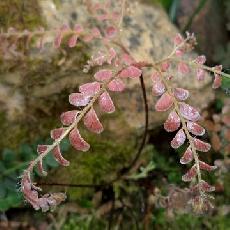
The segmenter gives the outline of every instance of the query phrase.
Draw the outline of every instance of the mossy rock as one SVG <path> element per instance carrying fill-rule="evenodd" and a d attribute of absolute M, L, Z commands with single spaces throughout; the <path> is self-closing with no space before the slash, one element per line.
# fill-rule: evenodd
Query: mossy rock
<path fill-rule="evenodd" d="M 4 28 L 6 30 L 11 27 L 13 27 L 19 30 L 28 29 L 33 29 L 44 24 L 42 19 L 40 16 L 40 8 L 37 0 L 31 0 L 27 1 L 21 0 L 3 0 L 5 1 L 0 1 L 0 28 Z"/>
<path fill-rule="evenodd" d="M 70 184 L 70 186 L 66 186 L 51 187 L 53 186 L 43 187 L 48 191 L 66 191 L 69 200 L 80 200 L 94 194 L 97 187 L 85 188 L 80 185 L 98 185 L 104 185 L 114 180 L 117 176 L 121 169 L 129 165 L 137 152 L 137 139 L 134 134 L 130 135 L 130 139 L 123 140 L 118 137 L 112 137 L 110 132 L 106 132 L 99 136 L 85 133 L 87 132 L 82 132 L 82 136 L 90 143 L 90 149 L 87 153 L 81 152 L 77 152 L 73 149 L 69 151 L 65 154 L 65 158 L 71 161 L 70 167 L 61 167 L 50 173 L 48 178 L 44 178 L 44 182 L 48 184 L 58 183 L 63 184 Z M 152 149 L 147 146 L 143 151 L 141 158 L 143 162 L 147 163 L 151 158 Z M 72 185 L 79 185 L 79 187 L 70 187 Z"/>

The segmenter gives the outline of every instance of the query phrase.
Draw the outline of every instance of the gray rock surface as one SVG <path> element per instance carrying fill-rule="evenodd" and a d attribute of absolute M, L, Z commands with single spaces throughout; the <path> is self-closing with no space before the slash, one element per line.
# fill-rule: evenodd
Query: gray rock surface
<path fill-rule="evenodd" d="M 68 50 L 63 49 L 59 50 L 54 50 L 51 43 L 53 39 L 52 34 L 45 38 L 48 43 L 42 53 L 38 53 L 32 49 L 30 51 L 30 59 L 35 60 L 33 64 L 26 67 L 18 66 L 14 71 L 7 74 L 3 73 L 0 77 L 0 89 L 5 89 L 0 91 L 1 101 L 1 111 L 7 111 L 7 119 L 14 121 L 26 117 L 27 121 L 35 123 L 39 123 L 38 110 L 50 116 L 57 116 L 61 111 L 69 109 L 68 100 L 68 94 L 75 91 L 79 84 L 85 83 L 91 80 L 93 76 L 82 72 L 83 67 L 87 60 L 87 56 L 93 51 L 101 48 L 93 45 L 92 51 L 82 45 L 76 49 Z M 134 57 L 138 60 L 145 60 L 152 61 L 161 59 L 170 53 L 172 49 L 172 39 L 178 31 L 175 27 L 169 20 L 167 15 L 160 7 L 141 3 L 129 5 L 129 13 L 124 18 L 122 33 L 122 40 Z M 144 109 L 139 81 L 128 81 L 128 85 L 127 90 L 123 93 L 115 95 L 116 106 L 119 111 L 123 111 L 119 115 L 122 119 L 113 119 L 108 123 L 108 127 L 119 134 L 124 126 L 131 130 L 143 127 L 144 121 Z M 81 5 L 79 0 L 60 0 L 57 5 L 51 0 L 40 0 L 41 13 L 48 29 L 52 30 L 59 27 L 64 23 L 70 24 L 90 22 L 90 17 L 88 17 L 85 8 Z M 205 82 L 196 82 L 194 70 L 192 73 L 184 77 L 178 76 L 174 78 L 176 83 L 180 86 L 189 89 L 191 93 L 190 102 L 193 105 L 201 109 L 205 108 L 213 100 L 214 95 L 210 86 L 210 82 L 211 78 L 207 77 Z M 151 95 L 151 82 L 150 78 L 151 72 L 145 71 L 144 77 L 148 93 L 149 108 L 150 116 L 150 123 L 152 127 L 160 126 L 167 115 L 155 112 L 154 105 L 156 98 Z M 60 108 L 60 97 L 64 107 Z M 28 117 L 28 111 L 32 114 Z M 53 113 L 54 109 L 57 113 Z"/>
<path fill-rule="evenodd" d="M 123 42 L 135 58 L 136 60 L 143 61 L 143 60 L 152 61 L 161 59 L 169 54 L 172 49 L 172 39 L 178 31 L 175 27 L 169 20 L 167 15 L 160 7 L 141 3 L 129 4 L 129 14 L 124 17 L 122 33 L 121 34 Z M 52 0 L 47 1 L 41 1 L 41 6 L 43 14 L 46 19 L 49 28 L 56 28 L 64 23 L 73 24 L 77 22 L 80 23 L 84 23 L 89 20 L 87 13 L 84 8 L 79 3 L 79 1 L 72 0 L 68 1 L 62 1 L 58 7 L 54 4 Z M 139 81 L 128 81 L 128 89 L 125 93 L 117 95 L 116 98 L 117 106 L 121 109 L 127 122 L 130 127 L 137 128 L 142 127 L 143 123 L 144 109 L 139 82 Z M 194 71 L 184 77 L 178 76 L 174 70 L 175 76 L 175 83 L 190 90 L 191 94 L 191 104 L 201 109 L 205 108 L 214 97 L 214 95 L 210 86 L 210 78 L 206 78 L 206 81 L 202 82 L 197 82 Z M 162 115 L 154 111 L 154 104 L 156 100 L 151 94 L 151 87 L 150 72 L 146 71 L 144 77 L 148 92 L 148 99 L 150 106 L 150 122 L 153 127 L 160 124 L 165 119 L 165 115 Z M 49 90 L 44 89 L 44 91 L 53 92 Z M 202 97 L 199 95 L 202 90 Z M 78 82 L 80 82 L 81 78 L 78 78 Z"/>

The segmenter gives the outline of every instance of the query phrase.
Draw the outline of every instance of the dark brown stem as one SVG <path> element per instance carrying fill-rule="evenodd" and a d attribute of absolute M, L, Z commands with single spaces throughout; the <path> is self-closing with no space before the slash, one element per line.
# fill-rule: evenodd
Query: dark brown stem
<path fill-rule="evenodd" d="M 38 183 L 35 185 L 41 186 L 39 185 L 46 186 L 60 186 L 67 187 L 82 188 L 100 188 L 106 186 L 106 184 L 97 185 L 95 184 L 75 184 L 59 183 Z"/>
<path fill-rule="evenodd" d="M 123 175 L 128 172 L 134 167 L 140 156 L 142 152 L 146 142 L 148 130 L 149 118 L 148 109 L 148 105 L 146 89 L 143 77 L 143 75 L 140 76 L 140 82 L 142 91 L 143 101 L 144 99 L 145 115 L 145 125 L 144 132 L 143 136 L 142 141 L 136 154 L 134 158 L 130 164 L 129 165 L 129 166 L 123 169 L 122 174 Z"/>

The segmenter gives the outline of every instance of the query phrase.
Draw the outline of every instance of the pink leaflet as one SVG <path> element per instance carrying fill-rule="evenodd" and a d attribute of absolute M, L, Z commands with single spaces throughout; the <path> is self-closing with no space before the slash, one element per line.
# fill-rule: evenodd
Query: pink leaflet
<path fill-rule="evenodd" d="M 187 123 L 187 127 L 189 131 L 190 132 L 195 135 L 198 136 L 203 136 L 205 133 L 205 129 L 201 126 L 198 124 L 197 123 L 188 121 Z"/>
<path fill-rule="evenodd" d="M 187 64 L 183 62 L 180 62 L 178 65 L 178 72 L 180 72 L 182 74 L 188 74 L 190 70 Z"/>
<path fill-rule="evenodd" d="M 81 93 L 73 93 L 69 95 L 69 103 L 75 106 L 86 106 L 89 102 L 90 100 L 90 96 L 87 96 Z"/>
<path fill-rule="evenodd" d="M 77 150 L 79 150 L 85 152 L 89 150 L 90 146 L 81 136 L 77 128 L 75 128 L 70 132 L 69 137 L 69 139 L 72 146 Z"/>
<path fill-rule="evenodd" d="M 174 38 L 173 42 L 174 40 L 174 45 L 178 46 L 179 45 L 184 41 L 184 38 L 179 34 L 177 34 Z"/>
<path fill-rule="evenodd" d="M 206 182 L 202 180 L 199 184 L 200 187 L 202 191 L 207 192 L 211 192 L 215 191 L 215 187 L 210 185 Z"/>
<path fill-rule="evenodd" d="M 143 71 L 138 68 L 134 66 L 130 66 L 128 67 L 121 71 L 122 72 L 118 75 L 122 78 L 129 78 L 127 77 L 132 78 L 137 78 L 141 76 L 142 72 Z"/>
<path fill-rule="evenodd" d="M 109 52 L 108 61 L 107 59 L 108 64 L 111 64 L 113 60 L 114 60 L 117 55 L 117 54 L 114 48 L 111 48 L 110 47 Z"/>
<path fill-rule="evenodd" d="M 204 80 L 205 75 L 205 71 L 202 69 L 197 69 L 196 76 L 197 76 L 197 80 L 201 81 Z"/>
<path fill-rule="evenodd" d="M 215 191 L 215 187 L 210 185 L 206 182 L 203 180 L 201 180 L 201 182 L 191 188 L 191 191 L 195 193 L 198 193 L 199 191 L 199 189 L 204 192 L 211 192 Z"/>
<path fill-rule="evenodd" d="M 94 74 L 94 78 L 99 81 L 107 81 L 112 78 L 113 74 L 111 70 L 107 69 L 104 69 L 100 70 Z"/>
<path fill-rule="evenodd" d="M 70 162 L 64 158 L 63 157 L 61 152 L 60 147 L 58 144 L 53 150 L 52 153 L 53 151 L 53 155 L 57 162 L 58 162 L 62 165 L 65 166 L 69 166 Z"/>
<path fill-rule="evenodd" d="M 162 63 L 161 66 L 161 70 L 162 72 L 166 72 L 170 67 L 170 63 L 167 61 L 166 61 Z"/>
<path fill-rule="evenodd" d="M 107 92 L 105 92 L 100 96 L 99 100 L 99 104 L 100 108 L 103 112 L 109 113 L 113 113 L 115 111 L 115 107 L 113 102 L 110 96 Z"/>
<path fill-rule="evenodd" d="M 122 55 L 122 62 L 126 65 L 132 65 L 135 61 L 131 56 L 125 53 L 125 54 Z"/>
<path fill-rule="evenodd" d="M 193 159 L 193 154 L 191 149 L 190 146 L 189 146 L 186 151 L 185 151 L 183 155 L 180 159 L 180 163 L 182 164 L 186 164 L 190 163 Z"/>
<path fill-rule="evenodd" d="M 206 57 L 203 55 L 198 56 L 195 60 L 195 64 L 196 63 L 200 65 L 203 65 L 206 61 Z"/>
<path fill-rule="evenodd" d="M 71 48 L 75 47 L 77 42 L 78 36 L 79 35 L 74 34 L 69 38 L 68 45 L 70 48 Z"/>
<path fill-rule="evenodd" d="M 194 145 L 197 150 L 203 152 L 208 152 L 210 150 L 211 146 L 210 144 L 202 141 L 196 138 L 194 138 Z"/>
<path fill-rule="evenodd" d="M 85 36 L 84 34 L 83 41 L 87 43 L 92 41 L 94 37 L 93 36 L 92 34 L 86 34 Z"/>
<path fill-rule="evenodd" d="M 47 175 L 47 173 L 43 168 L 43 163 L 41 159 L 38 163 L 38 165 L 37 165 L 39 173 L 40 173 L 45 176 Z M 37 151 L 39 155 L 43 153 L 47 150 L 48 146 L 46 145 L 38 145 L 37 147 Z"/>
<path fill-rule="evenodd" d="M 164 129 L 168 132 L 173 132 L 177 130 L 180 126 L 180 119 L 176 112 L 174 111 L 170 112 L 170 113 L 167 119 L 164 124 Z"/>
<path fill-rule="evenodd" d="M 154 96 L 158 96 L 162 95 L 165 91 L 165 86 L 163 82 L 161 80 L 157 72 L 154 72 L 151 77 L 153 84 L 152 91 Z"/>
<path fill-rule="evenodd" d="M 160 112 L 163 111 L 167 111 L 173 104 L 173 97 L 167 93 L 164 93 L 158 100 L 155 105 L 155 110 Z"/>
<path fill-rule="evenodd" d="M 187 182 L 191 181 L 197 174 L 197 170 L 195 164 L 191 169 L 187 171 L 187 173 L 182 176 L 182 181 Z"/>
<path fill-rule="evenodd" d="M 103 131 L 103 127 L 97 116 L 97 115 L 94 109 L 92 107 L 85 116 L 84 119 L 84 125 L 91 131 L 98 134 L 102 132 Z"/>
<path fill-rule="evenodd" d="M 183 101 L 187 99 L 189 96 L 189 91 L 182 88 L 175 88 L 174 93 L 175 97 L 179 100 Z"/>
<path fill-rule="evenodd" d="M 116 37 L 117 32 L 118 32 L 116 28 L 114 26 L 111 26 L 107 27 L 105 31 L 106 33 L 106 38 L 109 38 L 110 39 L 114 37 L 115 35 Z"/>
<path fill-rule="evenodd" d="M 51 138 L 55 140 L 60 138 L 63 133 L 64 133 L 65 129 L 66 128 L 59 128 L 51 130 L 50 134 Z"/>
<path fill-rule="evenodd" d="M 21 185 L 22 183 L 22 191 L 25 198 L 33 207 L 36 211 L 37 210 L 40 208 L 38 202 L 39 198 L 38 197 L 38 192 L 36 191 L 32 191 L 32 184 L 29 173 L 24 173 L 23 175 Z"/>
<path fill-rule="evenodd" d="M 199 112 L 196 109 L 189 105 L 185 103 L 181 103 L 180 106 L 180 111 L 182 116 L 187 119 L 192 121 L 196 121 L 199 120 L 200 116 Z"/>
<path fill-rule="evenodd" d="M 59 48 L 61 45 L 61 44 L 63 37 L 62 32 L 58 32 L 58 33 L 55 38 L 54 41 L 54 46 L 55 48 Z"/>
<path fill-rule="evenodd" d="M 101 38 L 102 36 L 99 29 L 96 27 L 94 27 L 91 31 L 95 39 L 96 38 Z"/>
<path fill-rule="evenodd" d="M 62 26 L 58 32 L 54 40 L 54 46 L 55 48 L 59 48 L 61 45 L 62 40 L 63 38 L 63 34 L 64 32 L 69 30 L 69 26 L 64 24 L 63 26 L 62 24 Z"/>
<path fill-rule="evenodd" d="M 214 89 L 216 89 L 220 87 L 222 83 L 222 77 L 220 75 L 216 74 L 215 75 L 212 87 Z"/>
<path fill-rule="evenodd" d="M 100 91 L 100 83 L 98 82 L 89 82 L 91 83 L 87 83 L 79 86 L 79 91 L 86 96 L 93 96 L 98 92 Z"/>
<path fill-rule="evenodd" d="M 183 145 L 186 139 L 186 136 L 183 130 L 184 129 L 180 129 L 176 134 L 172 141 L 171 140 L 171 144 L 172 148 L 176 149 L 180 147 L 182 145 Z"/>
<path fill-rule="evenodd" d="M 119 79 L 115 79 L 111 81 L 108 85 L 108 89 L 111 91 L 117 92 L 121 92 L 125 89 L 125 85 L 123 81 Z"/>
<path fill-rule="evenodd" d="M 205 170 L 209 172 L 214 170 L 218 167 L 216 166 L 211 166 L 208 164 L 202 161 L 199 161 L 199 165 L 201 170 Z"/>
<path fill-rule="evenodd" d="M 60 117 L 62 124 L 68 126 L 72 124 L 76 119 L 76 117 L 79 112 L 75 110 L 71 111 L 69 111 L 62 113 Z"/>
<path fill-rule="evenodd" d="M 79 24 L 75 24 L 74 29 L 75 32 L 79 34 L 83 32 L 83 27 Z"/>
<path fill-rule="evenodd" d="M 222 83 L 222 78 L 219 74 L 215 73 L 214 74 L 214 79 L 213 83 L 212 88 L 216 89 L 220 87 Z M 221 72 L 222 70 L 222 65 L 218 65 L 220 66 L 216 66 L 214 67 L 215 71 L 217 71 Z"/>
<path fill-rule="evenodd" d="M 37 147 L 37 151 L 40 155 L 41 154 L 47 150 L 48 146 L 49 145 L 38 145 Z"/>
<path fill-rule="evenodd" d="M 184 53 L 184 51 L 180 49 L 177 49 L 175 53 L 177 55 L 175 56 L 181 57 Z"/>

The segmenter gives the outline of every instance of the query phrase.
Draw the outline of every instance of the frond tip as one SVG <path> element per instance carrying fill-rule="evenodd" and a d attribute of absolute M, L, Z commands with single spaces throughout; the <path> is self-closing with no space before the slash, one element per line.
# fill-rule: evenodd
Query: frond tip
<path fill-rule="evenodd" d="M 44 194 L 43 196 L 39 197 L 39 193 L 41 190 L 41 188 L 35 186 L 32 182 L 30 177 L 30 173 L 27 171 L 25 171 L 22 177 L 21 185 L 21 189 L 24 196 L 27 202 L 28 202 L 32 205 L 35 210 L 39 210 L 40 209 L 44 212 L 45 212 L 51 209 L 51 210 L 56 208 L 57 204 L 58 205 L 66 199 L 66 195 L 63 193 Z"/>

